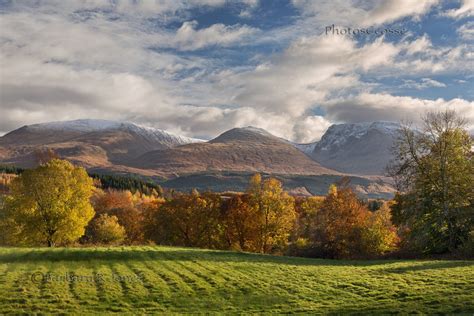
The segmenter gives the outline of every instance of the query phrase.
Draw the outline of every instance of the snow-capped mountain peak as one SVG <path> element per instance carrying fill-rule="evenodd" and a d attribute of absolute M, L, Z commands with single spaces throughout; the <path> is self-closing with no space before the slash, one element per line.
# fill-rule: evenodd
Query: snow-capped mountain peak
<path fill-rule="evenodd" d="M 335 124 L 329 127 L 321 139 L 316 145 L 320 150 L 327 150 L 344 145 L 351 139 L 359 139 L 370 132 L 375 130 L 384 134 L 395 136 L 400 128 L 400 124 L 393 122 L 384 122 L 379 122 L 356 123 L 344 124 Z"/>
<path fill-rule="evenodd" d="M 203 142 L 205 140 L 198 139 L 177 135 L 161 129 L 143 126 L 130 122 L 125 122 L 97 119 L 77 119 L 79 120 L 65 121 L 61 121 L 44 123 L 27 126 L 29 129 L 36 130 L 70 131 L 84 133 L 103 131 L 124 130 L 132 132 L 141 136 L 149 141 L 157 141 L 170 144 L 177 145 L 199 142 Z"/>
<path fill-rule="evenodd" d="M 184 144 L 200 142 L 204 142 L 205 140 L 188 137 L 174 134 L 165 130 L 149 127 L 139 125 L 132 123 L 122 123 L 120 127 L 121 128 L 127 129 L 140 135 L 147 139 L 152 140 L 160 139 L 161 141 L 166 142 L 174 143 L 179 145 Z"/>
<path fill-rule="evenodd" d="M 121 122 L 108 120 L 94 119 L 77 119 L 79 120 L 63 121 L 59 121 L 42 123 L 31 125 L 26 126 L 31 129 L 42 130 L 72 131 L 83 132 L 90 132 L 103 130 L 117 128 L 122 124 Z"/>

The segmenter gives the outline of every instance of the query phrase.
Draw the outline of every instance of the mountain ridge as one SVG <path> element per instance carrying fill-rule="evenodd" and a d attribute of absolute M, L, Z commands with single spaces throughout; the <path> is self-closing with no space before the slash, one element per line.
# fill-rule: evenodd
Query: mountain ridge
<path fill-rule="evenodd" d="M 64 158 L 80 164 L 88 168 L 111 168 L 124 164 L 129 160 L 149 151 L 177 146 L 193 142 L 202 142 L 202 140 L 176 135 L 163 130 L 145 127 L 132 123 L 115 121 L 88 119 L 55 122 L 27 125 L 8 133 L 0 138 L 0 151 L 3 163 L 10 163 L 29 168 L 35 164 L 35 152 L 47 149 L 51 149 Z"/>
<path fill-rule="evenodd" d="M 251 174 L 256 172 L 277 175 L 289 182 L 306 177 L 315 178 L 314 182 L 307 182 L 311 187 L 311 192 L 320 192 L 325 190 L 332 180 L 347 176 L 354 180 L 354 189 L 364 196 L 377 196 L 386 197 L 391 191 L 389 182 L 371 176 L 382 175 L 377 172 L 358 173 L 354 166 L 364 166 L 365 156 L 360 157 L 347 150 L 354 141 L 359 142 L 356 147 L 377 156 L 379 152 L 378 146 L 384 146 L 391 140 L 383 139 L 383 144 L 377 141 L 372 149 L 360 145 L 366 144 L 394 129 L 375 124 L 361 125 L 357 128 L 342 124 L 329 128 L 320 141 L 308 144 L 297 144 L 276 136 L 263 129 L 250 126 L 231 129 L 208 141 L 176 135 L 160 129 L 144 127 L 134 123 L 102 120 L 84 120 L 35 124 L 22 127 L 0 137 L 0 163 L 15 165 L 21 167 L 31 167 L 35 165 L 35 151 L 50 149 L 63 158 L 85 167 L 91 171 L 101 173 L 132 174 L 160 179 L 183 179 L 171 182 L 183 189 L 189 187 L 182 183 L 192 179 L 204 179 L 208 175 L 225 172 Z M 242 177 L 228 177 L 229 185 L 224 185 L 222 180 L 217 187 L 240 187 Z M 291 187 L 300 192 L 305 192 L 306 180 L 299 180 Z M 350 160 L 351 166 L 337 165 L 340 161 L 340 152 Z M 369 168 L 373 166 L 369 158 Z"/>

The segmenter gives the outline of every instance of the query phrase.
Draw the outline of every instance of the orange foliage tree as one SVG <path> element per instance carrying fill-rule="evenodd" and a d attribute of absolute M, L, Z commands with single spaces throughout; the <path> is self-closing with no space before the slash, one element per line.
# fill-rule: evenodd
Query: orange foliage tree
<path fill-rule="evenodd" d="M 146 237 L 156 243 L 161 244 L 218 249 L 223 248 L 225 243 L 223 226 L 221 216 L 221 199 L 219 195 L 212 193 L 205 193 L 201 194 L 195 190 L 191 194 L 175 193 L 173 197 L 164 203 L 149 216 L 145 226 Z"/>
<path fill-rule="evenodd" d="M 124 243 L 129 244 L 140 244 L 145 242 L 144 229 L 145 211 L 149 209 L 149 205 L 156 205 L 152 203 L 162 200 L 153 196 L 147 196 L 138 192 L 133 194 L 129 191 L 106 190 L 108 191 L 97 190 L 97 191 L 92 200 L 95 209 L 98 217 L 103 214 L 114 216 L 118 219 L 118 223 L 126 230 L 126 238 L 124 239 Z"/>

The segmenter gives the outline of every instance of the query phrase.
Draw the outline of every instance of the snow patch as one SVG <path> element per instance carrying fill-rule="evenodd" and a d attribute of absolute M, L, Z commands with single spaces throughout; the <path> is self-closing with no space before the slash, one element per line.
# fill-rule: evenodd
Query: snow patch
<path fill-rule="evenodd" d="M 356 123 L 334 124 L 330 126 L 322 137 L 320 141 L 306 144 L 301 144 L 293 143 L 291 144 L 304 153 L 308 155 L 315 151 L 316 148 L 326 151 L 342 146 L 348 142 L 352 138 L 360 139 L 361 138 L 372 130 L 376 130 L 382 133 L 394 136 L 395 137 L 401 127 L 400 123 L 379 121 L 379 122 Z"/>
<path fill-rule="evenodd" d="M 135 133 L 152 142 L 158 142 L 173 145 L 179 145 L 200 142 L 204 142 L 204 140 L 177 135 L 160 129 L 138 125 L 134 123 L 95 119 L 78 119 L 80 120 L 66 121 L 61 121 L 30 125 L 28 128 L 39 130 L 70 131 L 83 132 L 85 133 L 92 132 L 114 130 L 126 130 Z"/>
<path fill-rule="evenodd" d="M 393 122 L 369 122 L 367 123 L 337 124 L 331 125 L 316 146 L 323 150 L 328 150 L 339 147 L 347 143 L 352 138 L 360 139 L 371 131 L 376 130 L 385 134 L 395 136 L 401 127 L 400 124 Z"/>

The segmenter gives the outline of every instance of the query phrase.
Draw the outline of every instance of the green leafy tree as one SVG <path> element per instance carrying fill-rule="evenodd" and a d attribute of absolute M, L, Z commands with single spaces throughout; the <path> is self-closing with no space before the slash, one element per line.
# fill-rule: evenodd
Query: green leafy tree
<path fill-rule="evenodd" d="M 392 206 L 393 220 L 405 231 L 406 244 L 410 247 L 427 253 L 453 251 L 462 245 L 463 241 L 468 239 L 469 232 L 473 230 L 474 216 L 474 160 L 471 150 L 473 143 L 464 127 L 466 122 L 453 111 L 447 111 L 429 113 L 423 118 L 424 124 L 422 131 L 413 131 L 409 126 L 402 128 L 395 150 L 396 159 L 390 169 L 391 175 L 395 178 L 399 192 L 395 199 L 396 203 Z"/>
<path fill-rule="evenodd" d="M 34 169 L 26 170 L 11 182 L 11 194 L 7 197 L 0 217 L 3 223 L 7 223 L 11 228 L 8 240 L 12 242 L 31 245 L 40 244 L 47 244 L 50 248 L 56 244 L 66 244 L 75 241 L 84 234 L 86 225 L 94 217 L 94 211 L 89 201 L 94 189 L 92 180 L 83 168 L 77 167 L 66 161 L 54 159 Z"/>

